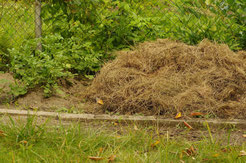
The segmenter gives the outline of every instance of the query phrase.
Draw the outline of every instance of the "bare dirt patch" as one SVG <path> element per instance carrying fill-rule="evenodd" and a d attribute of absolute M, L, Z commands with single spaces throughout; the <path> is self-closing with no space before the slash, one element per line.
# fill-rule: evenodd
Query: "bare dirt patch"
<path fill-rule="evenodd" d="M 106 64 L 102 69 L 86 92 L 84 96 L 93 101 L 96 97 L 101 99 L 105 102 L 101 110 L 126 114 L 132 114 L 139 113 L 147 115 L 162 115 L 168 117 L 172 117 L 179 111 L 187 115 L 194 111 L 198 111 L 222 118 L 246 118 L 246 58 L 245 52 L 233 52 L 227 47 L 229 46 L 212 43 L 207 40 L 202 41 L 198 46 L 191 46 L 175 41 L 165 39 L 140 44 L 134 51 L 120 52 L 115 60 Z"/>
<path fill-rule="evenodd" d="M 18 98 L 17 103 L 20 106 L 29 109 L 33 109 L 53 111 L 57 111 L 75 113 L 100 113 L 99 109 L 96 103 L 93 104 L 89 103 L 91 104 L 86 103 L 80 94 L 84 92 L 86 88 L 91 82 L 87 80 L 77 79 L 70 79 L 68 80 L 61 80 L 59 86 L 60 84 L 60 91 L 56 93 L 56 94 L 48 98 L 45 98 L 44 95 L 43 90 L 39 88 L 32 91 L 23 97 Z"/>
<path fill-rule="evenodd" d="M 9 93 L 11 89 L 10 86 L 10 85 L 14 83 L 14 79 L 12 75 L 8 73 L 1 74 L 0 72 L 0 103 L 8 100 L 12 97 L 11 96 Z"/>
<path fill-rule="evenodd" d="M 7 101 L 7 103 L 10 108 L 32 109 L 34 110 L 57 111 L 75 113 L 101 113 L 97 108 L 98 108 L 96 103 L 92 104 L 87 104 L 83 99 L 80 94 L 85 91 L 87 86 L 92 82 L 87 80 L 81 79 L 75 79 L 61 80 L 59 84 L 59 91 L 52 96 L 48 98 L 44 97 L 44 93 L 42 88 L 36 88 L 30 91 L 25 95 L 13 100 L 13 98 L 9 92 L 10 90 L 9 84 L 14 83 L 14 79 L 11 74 L 6 73 L 4 74 L 0 74 L 0 79 L 3 79 L 9 82 L 5 82 L 1 85 L 1 88 L 4 88 L 4 92 L 1 93 L 1 99 L 0 104 L 5 105 Z"/>

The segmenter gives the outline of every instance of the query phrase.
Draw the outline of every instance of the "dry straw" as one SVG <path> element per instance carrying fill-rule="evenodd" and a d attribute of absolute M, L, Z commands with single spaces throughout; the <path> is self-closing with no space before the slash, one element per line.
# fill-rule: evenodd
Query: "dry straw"
<path fill-rule="evenodd" d="M 104 65 L 100 72 L 86 92 L 87 99 L 94 100 L 98 97 L 104 101 L 103 109 L 114 112 L 126 114 L 141 113 L 147 115 L 157 115 L 172 116 L 179 111 L 187 114 L 193 111 L 200 111 L 212 114 L 222 118 L 246 118 L 246 52 L 240 52 L 236 53 L 227 48 L 229 46 L 212 43 L 207 40 L 203 40 L 198 46 L 190 46 L 179 42 L 166 39 L 161 39 L 154 42 L 148 42 L 140 44 L 134 51 L 120 52 L 115 60 Z"/>

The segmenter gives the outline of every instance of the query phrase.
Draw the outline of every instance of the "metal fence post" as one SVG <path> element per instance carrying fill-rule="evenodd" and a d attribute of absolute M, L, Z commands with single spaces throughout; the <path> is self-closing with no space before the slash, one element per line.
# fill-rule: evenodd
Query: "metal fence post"
<path fill-rule="evenodd" d="M 42 36 L 42 27 L 41 12 L 41 0 L 35 0 L 35 37 L 37 38 L 41 38 Z M 43 51 L 42 50 L 42 45 L 40 40 L 37 45 L 37 50 Z"/>

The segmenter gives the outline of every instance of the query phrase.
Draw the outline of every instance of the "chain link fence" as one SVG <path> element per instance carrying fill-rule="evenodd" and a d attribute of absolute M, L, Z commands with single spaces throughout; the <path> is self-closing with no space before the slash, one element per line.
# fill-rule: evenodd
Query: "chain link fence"
<path fill-rule="evenodd" d="M 142 16 L 146 15 L 156 28 L 155 29 L 158 34 L 161 30 L 162 35 L 157 35 L 164 38 L 169 37 L 184 41 L 190 44 L 196 44 L 198 39 L 199 40 L 206 38 L 231 44 L 229 39 L 236 39 L 244 37 L 235 37 L 239 35 L 245 35 L 245 32 L 237 27 L 231 22 L 230 18 L 237 20 L 236 15 L 227 9 L 230 7 L 223 1 L 217 6 L 209 1 L 202 0 L 198 1 L 167 0 L 150 0 L 148 1 L 144 0 L 143 2 L 139 1 L 139 6 L 133 10 Z M 24 40 L 28 39 L 41 37 L 43 29 L 43 32 L 49 28 L 54 28 L 55 21 L 45 25 L 46 21 L 42 20 L 43 26 L 41 23 L 41 5 L 40 0 L 0 0 L 0 46 L 13 47 L 17 47 L 21 45 Z M 91 16 L 90 11 L 85 8 L 78 8 L 82 3 L 86 3 L 89 1 L 83 1 L 63 0 L 71 5 L 67 5 L 71 17 L 77 17 L 75 13 L 79 10 L 85 10 L 84 12 L 78 11 L 85 16 Z M 102 9 L 99 8 L 96 14 L 100 15 L 104 14 Z M 42 2 L 42 6 L 45 6 L 45 3 L 50 3 L 52 0 L 49 0 Z M 223 33 L 227 32 L 234 37 L 229 37 Z M 238 40 L 239 43 L 244 43 L 245 40 Z M 245 25 L 245 22 L 240 22 L 237 24 Z M 93 19 L 93 21 L 98 22 L 99 18 L 97 19 Z M 39 44 L 37 48 L 41 49 L 41 44 Z M 85 20 L 90 18 L 83 17 Z M 151 9 L 152 13 L 149 12 Z M 242 14 L 241 16 L 246 16 Z"/>
<path fill-rule="evenodd" d="M 0 38 L 1 46 L 4 47 L 0 49 L 2 49 L 10 47 L 16 47 L 20 46 L 25 39 L 37 38 L 41 37 L 42 30 L 41 15 L 41 1 L 39 0 L 1 0 L 0 3 Z M 39 44 L 37 48 L 41 49 L 41 44 Z"/>
<path fill-rule="evenodd" d="M 0 3 L 0 28 L 1 44 L 7 44 L 12 46 L 15 47 L 19 46 L 23 41 L 24 39 L 33 38 L 35 37 L 35 31 L 34 33 L 35 25 L 35 12 L 34 3 L 31 3 L 27 1 L 7 0 L 1 0 Z"/>

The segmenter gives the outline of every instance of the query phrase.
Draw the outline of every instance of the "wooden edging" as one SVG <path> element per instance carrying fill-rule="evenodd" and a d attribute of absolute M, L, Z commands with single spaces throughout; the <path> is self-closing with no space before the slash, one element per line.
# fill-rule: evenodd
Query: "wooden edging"
<path fill-rule="evenodd" d="M 108 115 L 104 114 L 100 115 L 88 114 L 82 114 L 60 113 L 53 112 L 39 111 L 30 111 L 24 110 L 4 109 L 0 109 L 0 115 L 19 116 L 26 116 L 31 115 L 39 117 L 44 117 L 62 120 L 63 121 L 79 121 L 83 122 L 100 121 L 109 121 L 127 123 L 131 122 L 138 123 L 142 123 L 147 124 L 151 123 L 168 126 L 172 126 L 183 125 L 184 121 L 191 125 L 195 128 L 209 124 L 211 126 L 231 127 L 246 128 L 246 121 L 244 120 L 221 120 L 207 119 L 209 120 L 201 119 L 191 119 L 187 120 L 181 119 L 168 119 L 160 118 L 152 116 L 137 116 L 123 115 L 119 116 L 115 115 Z"/>

